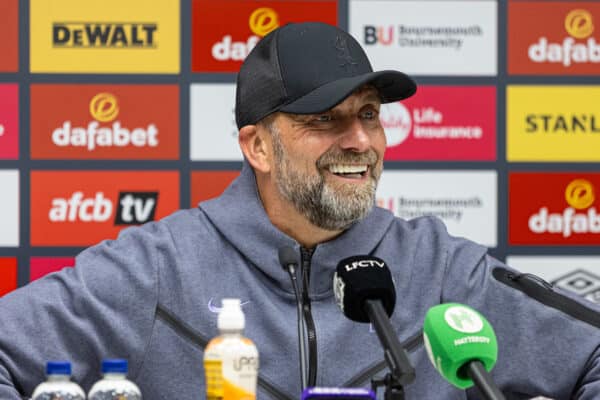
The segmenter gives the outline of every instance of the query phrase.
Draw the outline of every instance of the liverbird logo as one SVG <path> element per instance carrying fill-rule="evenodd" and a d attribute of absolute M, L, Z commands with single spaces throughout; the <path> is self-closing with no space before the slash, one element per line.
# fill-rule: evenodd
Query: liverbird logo
<path fill-rule="evenodd" d="M 340 60 L 339 66 L 346 69 L 357 68 L 357 63 L 351 55 L 347 45 L 346 39 L 340 36 L 336 36 L 335 47 L 338 52 L 337 56 Z"/>

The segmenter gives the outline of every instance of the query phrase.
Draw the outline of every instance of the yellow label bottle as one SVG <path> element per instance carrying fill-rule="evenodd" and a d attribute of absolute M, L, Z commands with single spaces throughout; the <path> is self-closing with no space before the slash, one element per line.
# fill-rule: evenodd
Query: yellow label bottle
<path fill-rule="evenodd" d="M 239 299 L 223 299 L 218 319 L 218 327 L 221 334 L 209 342 L 204 352 L 204 364 L 206 379 L 207 400 L 255 400 L 259 362 L 258 352 L 252 341 L 242 336 L 245 322 Z"/>

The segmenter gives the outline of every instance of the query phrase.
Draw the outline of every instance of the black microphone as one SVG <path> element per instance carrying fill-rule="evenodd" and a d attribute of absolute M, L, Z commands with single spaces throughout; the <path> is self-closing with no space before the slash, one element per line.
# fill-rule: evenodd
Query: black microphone
<path fill-rule="evenodd" d="M 391 325 L 389 318 L 394 310 L 396 299 L 396 293 L 391 273 L 385 262 L 377 257 L 369 256 L 355 256 L 344 259 L 340 262 L 334 275 L 334 292 L 338 305 L 346 316 L 353 321 L 360 322 L 372 323 L 383 347 L 385 358 L 392 373 L 400 384 L 404 385 L 412 382 L 415 377 L 415 372 Z"/>
<path fill-rule="evenodd" d="M 279 261 L 283 268 L 287 271 L 291 278 L 294 292 L 296 298 L 297 312 L 297 324 L 299 343 L 299 349 L 300 369 L 302 390 L 306 389 L 308 385 L 307 372 L 307 355 L 305 345 L 305 333 L 304 320 L 302 317 L 302 304 L 296 275 L 297 261 L 297 255 L 295 250 L 292 247 L 286 246 L 279 249 L 278 253 Z"/>

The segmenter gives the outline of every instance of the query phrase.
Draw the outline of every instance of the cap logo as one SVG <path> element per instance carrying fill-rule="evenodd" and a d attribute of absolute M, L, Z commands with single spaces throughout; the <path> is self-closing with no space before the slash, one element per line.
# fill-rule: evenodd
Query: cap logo
<path fill-rule="evenodd" d="M 339 35 L 336 38 L 334 45 L 337 52 L 337 58 L 341 60 L 339 66 L 344 69 L 348 70 L 352 69 L 356 70 L 357 66 L 357 62 L 351 55 L 347 45 L 346 39 Z"/>

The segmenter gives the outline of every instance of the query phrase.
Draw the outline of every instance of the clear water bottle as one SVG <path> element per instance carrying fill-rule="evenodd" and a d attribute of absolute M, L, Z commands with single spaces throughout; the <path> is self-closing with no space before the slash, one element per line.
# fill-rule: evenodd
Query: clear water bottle
<path fill-rule="evenodd" d="M 71 364 L 67 361 L 48 361 L 46 367 L 47 379 L 36 387 L 32 395 L 32 400 L 52 400 L 56 399 L 67 400 L 85 400 L 85 393 L 79 385 L 71 381 Z"/>
<path fill-rule="evenodd" d="M 142 400 L 141 392 L 137 385 L 126 378 L 128 367 L 127 361 L 122 359 L 107 359 L 102 361 L 102 368 L 103 378 L 93 385 L 88 395 L 88 400 Z"/>

